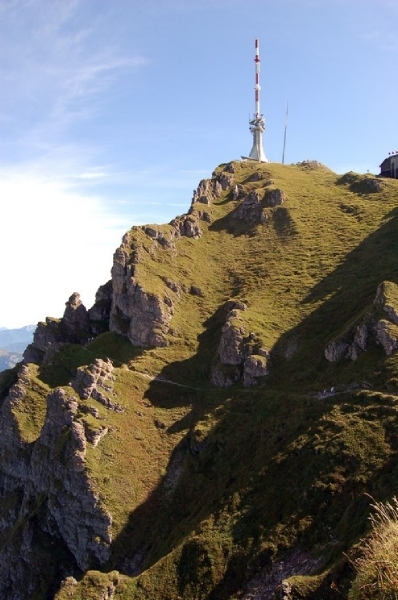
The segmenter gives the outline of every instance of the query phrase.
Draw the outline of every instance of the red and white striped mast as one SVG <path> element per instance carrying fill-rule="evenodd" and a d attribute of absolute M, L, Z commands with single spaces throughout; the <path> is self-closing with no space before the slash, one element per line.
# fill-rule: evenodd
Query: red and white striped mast
<path fill-rule="evenodd" d="M 265 120 L 260 111 L 260 92 L 261 88 L 260 83 L 260 65 L 259 44 L 259 40 L 255 39 L 255 87 L 254 86 L 255 93 L 255 112 L 252 120 L 249 121 L 250 129 L 253 136 L 253 146 L 249 156 L 250 159 L 262 162 L 269 162 L 264 152 L 262 140 L 262 135 L 265 130 Z"/>

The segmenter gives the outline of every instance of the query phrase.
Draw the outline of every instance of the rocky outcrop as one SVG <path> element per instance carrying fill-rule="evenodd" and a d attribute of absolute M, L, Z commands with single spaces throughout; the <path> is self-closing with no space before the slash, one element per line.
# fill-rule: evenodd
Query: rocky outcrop
<path fill-rule="evenodd" d="M 47 318 L 45 322 L 39 322 L 35 331 L 32 344 L 28 346 L 23 355 L 25 363 L 34 362 L 40 364 L 43 362 L 50 363 L 55 353 L 57 353 L 62 345 L 66 343 L 76 343 L 81 344 L 87 342 L 94 335 L 91 325 L 88 312 L 80 299 L 80 295 L 75 291 L 67 301 L 63 317 L 61 319 Z"/>
<path fill-rule="evenodd" d="M 227 302 L 226 307 L 227 312 L 225 324 L 223 325 L 215 363 L 212 368 L 211 375 L 211 382 L 218 387 L 227 387 L 237 382 L 242 382 L 244 386 L 251 386 L 257 384 L 259 378 L 269 374 L 269 361 L 270 355 L 269 351 L 260 345 L 254 333 L 247 332 L 240 314 L 247 309 L 246 304 L 239 302 Z"/>
<path fill-rule="evenodd" d="M 59 387 L 49 394 L 47 401 L 47 415 L 41 434 L 34 446 L 30 463 L 29 477 L 34 493 L 44 494 L 47 498 L 47 508 L 60 533 L 80 568 L 85 569 L 92 565 L 103 564 L 109 558 L 110 552 L 112 518 L 101 505 L 98 495 L 93 489 L 85 469 L 85 458 L 87 442 L 83 423 L 78 419 L 78 401 Z M 63 482 L 60 487 L 56 482 Z"/>
<path fill-rule="evenodd" d="M 260 192 L 257 190 L 252 190 L 243 200 L 233 213 L 234 217 L 247 222 L 250 221 L 259 221 L 261 217 L 262 211 L 262 205 Z"/>
<path fill-rule="evenodd" d="M 398 326 L 384 319 L 380 319 L 377 323 L 375 329 L 375 333 L 377 341 L 383 348 L 387 356 L 389 356 L 395 352 L 398 348 Z"/>
<path fill-rule="evenodd" d="M 269 360 L 270 356 L 269 352 L 265 349 L 258 349 L 259 354 L 254 354 L 250 355 L 245 359 L 243 367 L 243 383 L 245 387 L 248 387 L 257 384 L 259 378 L 265 376 L 269 374 Z"/>
<path fill-rule="evenodd" d="M 74 292 L 70 297 L 66 303 L 66 307 L 64 313 L 61 323 L 63 334 L 67 339 L 71 341 L 75 340 L 77 344 L 83 342 L 91 337 L 91 328 L 88 313 L 80 298 L 80 294 Z"/>
<path fill-rule="evenodd" d="M 96 336 L 109 330 L 109 323 L 111 310 L 113 289 L 112 280 L 109 280 L 106 284 L 99 287 L 96 293 L 94 305 L 89 309 L 88 314 L 92 334 Z"/>
<path fill-rule="evenodd" d="M 86 367 L 80 367 L 77 371 L 76 377 L 72 380 L 71 385 L 78 394 L 81 400 L 92 398 L 107 408 L 119 412 L 123 412 L 123 408 L 112 400 L 114 377 L 112 374 L 114 368 L 112 362 L 109 360 L 96 359 L 93 364 Z"/>
<path fill-rule="evenodd" d="M 149 347 L 166 346 L 168 342 L 166 336 L 169 330 L 170 323 L 174 310 L 173 301 L 170 295 L 165 294 L 161 296 L 153 293 L 146 292 L 142 286 L 135 279 L 135 269 L 138 262 L 138 252 L 133 252 L 131 257 L 123 244 L 115 253 L 112 271 L 113 291 L 112 307 L 110 317 L 110 329 L 128 337 L 134 346 Z"/>
<path fill-rule="evenodd" d="M 283 190 L 276 188 L 266 191 L 264 198 L 264 204 L 269 207 L 273 207 L 278 206 L 285 202 L 286 196 Z"/>
<path fill-rule="evenodd" d="M 346 173 L 338 179 L 337 184 L 341 185 L 345 184 L 349 186 L 350 191 L 359 194 L 371 194 L 380 192 L 385 188 L 385 183 L 380 179 L 373 176 L 367 175 L 360 175 L 351 171 Z"/>
<path fill-rule="evenodd" d="M 104 422 L 99 423 L 97 437 L 86 425 L 80 414 L 78 399 L 61 388 L 57 388 L 48 394 L 46 416 L 35 442 L 25 442 L 20 431 L 19 414 L 24 412 L 24 403 L 32 401 L 27 394 L 32 385 L 29 365 L 22 365 L 18 374 L 18 380 L 10 389 L 0 409 L 0 455 L 1 459 L 0 500 L 1 511 L 0 534 L 8 538 L 9 542 L 0 548 L 0 567 L 2 574 L 0 582 L 0 597 L 6 600 L 23 600 L 28 597 L 35 597 L 34 590 L 40 589 L 42 575 L 39 565 L 41 548 L 37 541 L 51 540 L 51 548 L 62 557 L 63 565 L 57 565 L 56 558 L 51 568 L 56 570 L 69 569 L 97 567 L 106 562 L 110 555 L 112 517 L 102 506 L 99 495 L 92 486 L 86 468 L 86 454 L 88 445 L 96 445 L 106 429 Z"/>
<path fill-rule="evenodd" d="M 398 325 L 398 285 L 391 282 L 385 281 L 380 284 L 378 288 L 374 302 L 374 305 L 384 311 L 390 321 Z"/>
<path fill-rule="evenodd" d="M 175 237 L 179 237 L 183 236 L 191 238 L 198 239 L 202 236 L 202 232 L 199 225 L 199 221 L 197 216 L 193 214 L 190 214 L 177 217 L 170 222 L 175 231 Z"/>
<path fill-rule="evenodd" d="M 324 354 L 326 359 L 332 363 L 343 358 L 347 358 L 355 361 L 365 351 L 370 343 L 374 343 L 382 347 L 388 357 L 398 349 L 398 286 L 391 282 L 382 282 L 378 287 L 375 299 L 373 303 L 374 307 L 369 309 L 366 315 L 347 332 L 340 338 L 332 341 L 326 348 Z M 381 312 L 385 313 L 385 317 L 380 317 Z"/>
<path fill-rule="evenodd" d="M 211 205 L 215 198 L 219 198 L 223 191 L 231 188 L 234 182 L 235 167 L 233 163 L 228 163 L 222 172 L 214 172 L 211 179 L 207 179 L 201 180 L 196 190 L 194 190 L 191 206 L 200 203 L 207 205 Z"/>
<path fill-rule="evenodd" d="M 280 205 L 286 201 L 286 196 L 282 189 L 274 188 L 268 189 L 258 188 L 251 191 L 246 195 L 241 203 L 237 207 L 233 213 L 234 217 L 250 223 L 259 222 L 264 223 L 267 219 L 266 208 L 273 208 Z M 234 198 L 240 198 L 240 190 L 236 189 L 233 194 Z"/>

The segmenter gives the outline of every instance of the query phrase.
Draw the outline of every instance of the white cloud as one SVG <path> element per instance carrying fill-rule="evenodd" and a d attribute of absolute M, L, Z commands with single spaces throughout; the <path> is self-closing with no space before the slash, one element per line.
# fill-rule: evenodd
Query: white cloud
<path fill-rule="evenodd" d="M 65 302 L 73 291 L 81 293 L 83 302 L 89 307 L 93 304 L 96 290 L 109 279 L 113 253 L 127 227 L 118 218 L 107 212 L 101 199 L 76 193 L 56 182 L 15 173 L 7 177 L 3 172 L 0 176 L 0 196 L 2 200 L 2 232 L 0 238 L 2 293 L 0 297 L 0 323 L 8 327 L 20 326 L 39 321 L 48 316 L 62 317 Z"/>
<path fill-rule="evenodd" d="M 100 95 L 109 88 L 115 79 L 126 72 L 142 68 L 148 61 L 145 57 L 127 52 L 106 37 L 105 19 L 106 11 L 102 11 L 99 16 L 92 13 L 87 28 L 87 15 L 81 15 L 87 7 L 81 0 L 31 0 L 0 4 L 3 15 L 0 21 L 0 51 L 2 58 L 0 65 L 0 75 L 4 84 L 0 104 L 3 122 L 12 121 L 16 110 L 24 106 L 29 122 L 23 126 L 33 127 L 36 134 L 59 132 L 74 121 L 94 117 L 98 111 Z"/>

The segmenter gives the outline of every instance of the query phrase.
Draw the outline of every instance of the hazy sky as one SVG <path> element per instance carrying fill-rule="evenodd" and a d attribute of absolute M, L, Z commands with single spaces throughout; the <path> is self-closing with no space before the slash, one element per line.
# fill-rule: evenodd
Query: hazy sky
<path fill-rule="evenodd" d="M 247 122 L 254 109 L 254 38 L 259 37 L 261 56 L 261 108 L 267 123 L 263 146 L 270 161 L 281 161 L 286 105 L 289 101 L 289 120 L 285 161 L 290 164 L 306 159 L 317 159 L 341 174 L 349 170 L 379 172 L 378 166 L 389 151 L 398 149 L 398 76 L 398 0 L 0 0 L 0 197 L 1 201 L 0 272 L 0 326 L 16 327 L 63 314 L 65 300 L 77 290 L 88 309 L 93 303 L 95 290 L 109 279 L 113 253 L 125 232 L 134 224 L 166 222 L 189 209 L 193 189 L 219 165 L 249 153 L 252 141 Z"/>

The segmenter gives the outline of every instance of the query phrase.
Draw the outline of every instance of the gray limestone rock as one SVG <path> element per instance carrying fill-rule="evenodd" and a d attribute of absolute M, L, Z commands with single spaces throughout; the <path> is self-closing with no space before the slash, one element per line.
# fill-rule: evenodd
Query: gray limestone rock
<path fill-rule="evenodd" d="M 137 253 L 133 253 L 130 259 L 126 250 L 122 247 L 115 252 L 112 271 L 113 291 L 112 305 L 110 317 L 110 330 L 127 336 L 134 346 L 149 347 L 164 346 L 168 344 L 166 337 L 169 330 L 174 307 L 170 297 L 147 292 L 134 278 Z"/>
<path fill-rule="evenodd" d="M 378 287 L 375 299 L 374 301 L 374 305 L 381 308 L 387 315 L 389 320 L 398 325 L 398 306 L 394 306 L 394 304 L 390 297 L 394 296 L 398 297 L 398 285 L 392 282 L 384 281 Z"/>
<path fill-rule="evenodd" d="M 271 207 L 279 206 L 280 205 L 286 201 L 286 196 L 283 190 L 275 188 L 270 190 L 266 191 L 264 198 L 264 202 L 266 206 Z"/>
<path fill-rule="evenodd" d="M 244 362 L 243 373 L 243 385 L 246 387 L 254 385 L 258 382 L 258 378 L 263 377 L 269 374 L 269 357 L 260 355 L 254 355 L 254 354 L 247 357 Z"/>
<path fill-rule="evenodd" d="M 111 279 L 107 283 L 99 287 L 96 293 L 94 305 L 88 310 L 88 314 L 92 335 L 98 335 L 109 330 L 109 323 L 112 301 L 113 288 Z"/>
<path fill-rule="evenodd" d="M 330 362 L 334 362 L 338 360 L 347 354 L 349 348 L 349 344 L 341 340 L 337 340 L 332 342 L 326 347 L 325 352 L 325 358 Z"/>
<path fill-rule="evenodd" d="M 170 222 L 175 231 L 175 235 L 177 238 L 183 236 L 191 238 L 198 239 L 202 236 L 202 231 L 201 231 L 197 217 L 193 214 L 190 214 L 177 217 Z"/>
<path fill-rule="evenodd" d="M 109 360 L 96 359 L 93 364 L 86 367 L 80 367 L 77 371 L 76 377 L 72 380 L 71 385 L 82 400 L 92 398 L 107 408 L 119 412 L 123 412 L 123 408 L 112 399 L 114 379 L 112 362 Z"/>
<path fill-rule="evenodd" d="M 243 200 L 239 206 L 235 210 L 233 214 L 237 218 L 249 222 L 254 221 L 258 221 L 260 218 L 262 210 L 260 193 L 256 190 L 252 190 Z"/>
<path fill-rule="evenodd" d="M 395 352 L 398 348 L 398 326 L 384 319 L 380 319 L 377 323 L 375 330 L 376 339 L 378 343 L 382 346 L 387 356 L 389 356 Z"/>
<path fill-rule="evenodd" d="M 247 309 L 246 303 L 237 301 L 229 301 L 224 305 L 227 311 L 226 320 L 222 328 L 220 341 L 217 352 L 217 357 L 211 371 L 211 382 L 215 385 L 221 387 L 227 387 L 241 380 L 246 387 L 258 383 L 258 378 L 269 374 L 269 364 L 270 354 L 268 350 L 255 342 L 257 336 L 253 333 L 248 334 L 241 318 L 241 313 Z"/>
<path fill-rule="evenodd" d="M 80 299 L 80 293 L 74 292 L 70 297 L 66 303 L 66 306 L 63 317 L 61 321 L 62 332 L 68 341 L 84 342 L 91 337 L 91 332 L 89 319 L 87 311 Z"/>

